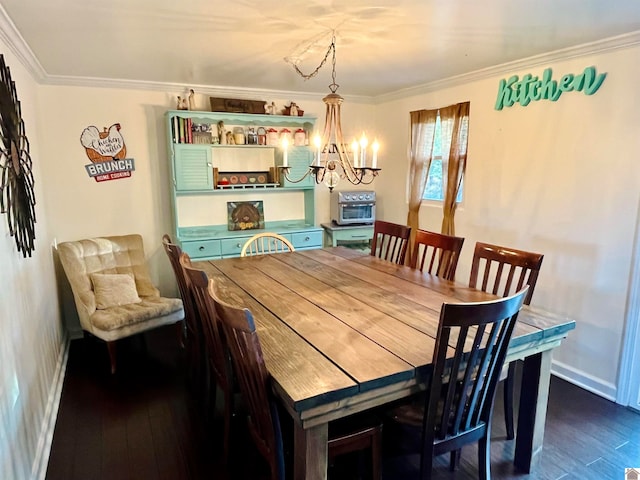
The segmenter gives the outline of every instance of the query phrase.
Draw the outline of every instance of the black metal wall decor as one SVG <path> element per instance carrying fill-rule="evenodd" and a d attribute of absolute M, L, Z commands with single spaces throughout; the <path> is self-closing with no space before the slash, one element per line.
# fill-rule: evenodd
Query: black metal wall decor
<path fill-rule="evenodd" d="M 34 180 L 32 173 L 32 162 L 29 152 L 29 143 L 26 135 L 14 81 L 12 81 L 9 67 L 5 65 L 4 56 L 0 53 L 0 213 L 6 213 L 10 236 L 14 236 L 17 248 L 23 255 L 31 257 L 34 248 L 36 215 L 35 210 Z"/>

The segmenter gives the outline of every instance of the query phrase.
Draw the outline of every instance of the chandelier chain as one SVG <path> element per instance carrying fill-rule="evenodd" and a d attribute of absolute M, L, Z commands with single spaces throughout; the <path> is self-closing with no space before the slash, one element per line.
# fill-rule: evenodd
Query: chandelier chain
<path fill-rule="evenodd" d="M 298 74 L 306 80 L 308 80 L 316 76 L 322 68 L 326 63 L 328 59 L 330 54 L 332 53 L 332 83 L 329 87 L 334 94 L 339 85 L 335 82 L 336 73 L 335 69 L 336 65 L 336 55 L 335 36 L 335 32 L 332 37 L 331 43 L 326 52 L 324 57 L 320 63 L 311 73 L 307 74 L 301 71 L 297 64 L 293 63 L 292 64 L 293 67 Z"/>

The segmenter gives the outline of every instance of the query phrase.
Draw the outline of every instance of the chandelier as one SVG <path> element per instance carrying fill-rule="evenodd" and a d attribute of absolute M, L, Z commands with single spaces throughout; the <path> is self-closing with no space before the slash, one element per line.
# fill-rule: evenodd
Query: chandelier
<path fill-rule="evenodd" d="M 379 145 L 376 139 L 370 146 L 364 132 L 359 140 L 354 139 L 349 146 L 344 140 L 341 123 L 341 106 L 344 100 L 342 96 L 336 93 L 339 86 L 336 82 L 336 57 L 335 34 L 334 30 L 331 42 L 323 59 L 317 68 L 310 74 L 304 74 L 298 67 L 296 63 L 287 58 L 284 60 L 293 65 L 296 72 L 306 80 L 316 75 L 332 53 L 332 82 L 329 86 L 330 93 L 323 98 L 326 108 L 324 129 L 322 135 L 316 133 L 313 140 L 313 144 L 315 148 L 313 162 L 306 173 L 300 179 L 293 179 L 289 177 L 290 169 L 287 160 L 288 139 L 284 138 L 282 143 L 283 153 L 283 161 L 280 167 L 281 173 L 287 180 L 293 183 L 299 183 L 309 175 L 313 175 L 317 184 L 323 183 L 332 191 L 342 177 L 353 184 L 371 184 L 381 169 L 377 167 L 377 157 Z M 372 153 L 369 158 L 369 147 Z"/>

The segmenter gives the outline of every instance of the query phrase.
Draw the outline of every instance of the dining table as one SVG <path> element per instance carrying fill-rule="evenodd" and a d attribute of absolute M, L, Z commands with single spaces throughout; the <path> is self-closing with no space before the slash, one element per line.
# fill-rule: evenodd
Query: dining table
<path fill-rule="evenodd" d="M 294 420 L 293 474 L 296 480 L 327 479 L 328 422 L 360 412 L 373 409 L 426 390 L 429 378 L 442 303 L 476 302 L 497 299 L 494 295 L 405 266 L 392 263 L 354 249 L 339 246 L 328 248 L 196 262 L 195 266 L 205 271 L 214 282 L 218 295 L 229 304 L 249 309 L 253 314 L 265 362 L 271 376 L 273 392 Z M 534 472 L 542 451 L 553 351 L 575 326 L 575 320 L 531 306 L 524 306 L 520 312 L 505 361 L 523 360 L 514 462 L 518 471 Z"/>

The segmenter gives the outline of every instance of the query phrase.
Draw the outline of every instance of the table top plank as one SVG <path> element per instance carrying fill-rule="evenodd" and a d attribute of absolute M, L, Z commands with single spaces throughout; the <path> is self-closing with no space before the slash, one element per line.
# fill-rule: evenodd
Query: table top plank
<path fill-rule="evenodd" d="M 497 298 L 495 295 L 479 291 L 458 283 L 454 283 L 431 275 L 426 275 L 418 270 L 384 261 L 370 255 L 363 255 L 350 249 L 342 247 L 323 250 L 318 256 L 312 258 L 343 272 L 350 272 L 358 277 L 363 276 L 374 282 L 382 288 L 389 291 L 413 298 L 419 303 L 433 306 L 433 301 L 440 298 L 443 302 L 438 305 L 438 310 L 442 303 L 484 301 Z M 529 313 L 521 312 L 514 331 L 512 343 L 516 345 L 543 338 L 547 325 L 535 321 Z M 555 326 L 563 331 L 564 327 L 556 325 L 557 321 L 561 319 L 555 315 L 553 322 Z M 541 312 L 540 318 L 550 318 L 549 312 Z M 420 295 L 426 288 L 433 296 Z"/>
<path fill-rule="evenodd" d="M 216 290 L 223 300 L 234 306 L 248 308 L 253 314 L 267 367 L 275 382 L 279 395 L 289 403 L 293 409 L 301 411 L 329 401 L 334 401 L 351 396 L 359 390 L 357 383 L 307 342 L 284 324 L 276 317 L 227 278 L 216 266 L 216 262 L 195 262 L 194 266 L 205 271 L 216 284 Z"/>
<path fill-rule="evenodd" d="M 371 282 L 370 279 L 357 277 L 348 273 L 348 264 L 342 269 L 333 268 L 340 263 L 328 264 L 318 260 L 307 251 L 302 251 L 282 258 L 281 261 L 306 272 L 310 276 L 345 294 L 350 298 L 356 298 L 363 303 L 416 329 L 434 338 L 437 334 L 441 302 L 431 302 L 438 307 L 431 308 L 421 303 L 416 303 L 416 299 L 396 294 L 387 290 L 382 286 L 383 282 Z M 432 293 L 423 288 L 421 296 L 428 296 Z M 324 258 L 324 252 L 317 251 L 319 257 Z"/>
<path fill-rule="evenodd" d="M 222 259 L 214 262 L 218 269 L 288 326 L 325 355 L 329 359 L 357 382 L 361 391 L 367 390 L 388 383 L 412 378 L 415 374 L 415 368 L 314 304 L 261 271 L 256 266 L 269 261 L 269 255 L 259 257 Z M 279 255 L 292 255 L 288 253 Z"/>
<path fill-rule="evenodd" d="M 302 270 L 297 269 L 289 265 L 290 255 L 276 255 L 268 257 L 256 267 L 264 273 L 356 330 L 413 366 L 417 367 L 431 363 L 435 344 L 435 338 L 425 334 L 363 302 L 356 295 L 346 303 L 344 293 L 317 279 Z"/>

